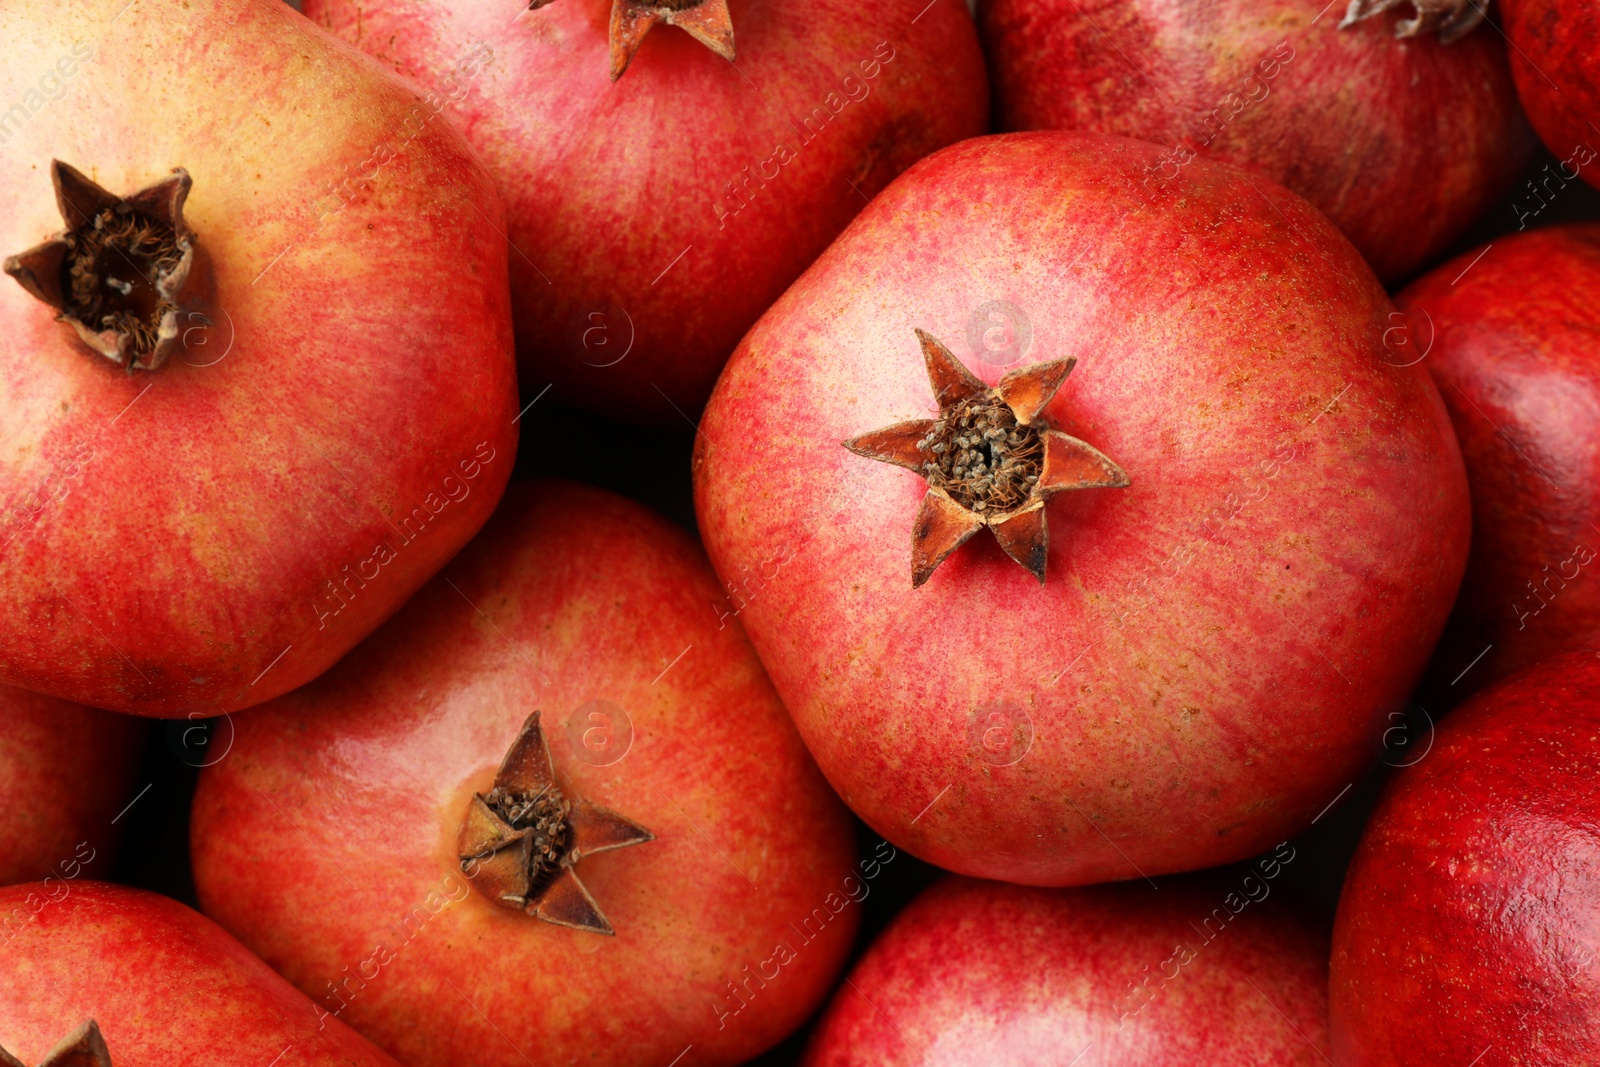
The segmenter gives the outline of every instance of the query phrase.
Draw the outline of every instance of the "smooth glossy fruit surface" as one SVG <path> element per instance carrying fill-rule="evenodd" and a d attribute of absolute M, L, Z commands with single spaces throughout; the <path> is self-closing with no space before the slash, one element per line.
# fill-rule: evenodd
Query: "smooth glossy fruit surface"
<path fill-rule="evenodd" d="M 1486 25 L 1447 45 L 1430 35 L 1396 40 L 1394 26 L 1410 9 L 1340 28 L 1346 5 L 1313 0 L 1123 0 L 1080 6 L 1073 0 L 992 0 L 979 6 L 1001 128 L 1080 130 L 1141 138 L 1164 146 L 1164 152 L 1147 164 L 1141 179 L 1155 188 L 1166 188 L 1197 158 L 1235 163 L 1294 190 L 1330 217 L 1387 283 L 1403 279 L 1433 261 L 1515 181 L 1535 144 L 1516 100 L 1501 34 Z"/>
<path fill-rule="evenodd" d="M 1600 794 L 1600 645 L 1554 656 L 1478 695 L 1441 724 L 1431 754 L 1389 784 L 1347 874 L 1334 931 L 1330 997 L 1337 1067 L 1424 1067 L 1473 1061 L 1551 1067 L 1600 1062 Z"/>
<path fill-rule="evenodd" d="M 1600 628 L 1600 403 L 1600 224 L 1553 227 L 1502 238 L 1438 268 L 1399 294 L 1394 351 L 1407 351 L 1431 371 L 1450 413 L 1467 468 L 1473 509 L 1472 553 L 1454 613 L 1435 658 L 1427 693 L 1440 709 L 1546 656 L 1572 638 Z"/>
<path fill-rule="evenodd" d="M 89 1018 L 97 1022 L 115 1067 L 213 1067 L 220 1062 L 280 1067 L 397 1067 L 394 1061 L 337 1020 L 320 1019 L 312 1003 L 210 920 L 171 899 L 135 889 L 85 880 L 12 886 L 0 891 L 0 1047 L 27 1064 L 38 1064 L 56 1044 Z"/>
<path fill-rule="evenodd" d="M 718 609 L 740 619 L 824 772 L 855 812 L 895 844 L 952 871 L 1031 884 L 1079 884 L 1209 866 L 1254 854 L 1304 827 L 1368 766 L 1370 729 L 1413 687 L 1445 620 L 1467 556 L 1468 502 L 1459 453 L 1436 389 L 1421 366 L 1396 367 L 1382 340 L 1393 306 L 1346 240 L 1300 198 L 1227 166 L 1196 161 L 1169 199 L 1147 200 L 1140 175 L 1161 150 L 1136 141 L 1080 134 L 1036 133 L 972 140 L 925 159 L 882 195 L 749 333 L 719 383 L 697 440 L 696 498 L 701 532 L 729 593 Z M 1042 585 L 984 534 L 959 547 L 920 588 L 912 588 L 912 527 L 928 487 L 918 474 L 853 454 L 840 444 L 867 431 L 935 413 L 917 328 L 945 341 L 986 384 L 1030 363 L 1074 357 L 1078 362 L 1043 417 L 1113 458 L 1132 485 L 1061 493 L 1050 500 L 1048 558 Z"/>
<path fill-rule="evenodd" d="M 412 1067 L 459 1064 L 465 1048 L 479 1067 L 578 1062 L 664 1066 L 691 1044 L 695 1063 L 736 1064 L 781 1039 L 821 1002 L 850 945 L 861 894 L 849 820 L 811 761 L 737 624 L 721 624 L 710 606 L 719 591 L 699 549 L 684 534 L 638 506 L 596 490 L 558 482 L 518 483 L 482 535 L 389 624 L 320 681 L 237 720 L 232 753 L 203 774 L 191 826 L 196 879 L 203 908 L 319 1002 Z M 486 792 L 527 715 L 540 709 L 560 789 L 626 816 L 651 831 L 656 840 L 583 859 L 575 869 L 615 932 L 614 938 L 549 924 L 490 899 L 458 863 L 458 836 L 475 794 Z"/>
<path fill-rule="evenodd" d="M 922 155 L 988 128 L 987 87 L 975 29 L 960 0 L 790 0 L 781 4 L 735 0 L 730 4 L 737 54 L 731 63 L 673 26 L 653 28 L 624 76 L 612 82 L 608 50 L 610 0 L 559 0 L 524 13 L 493 0 L 305 0 L 306 14 L 433 92 L 429 99 L 485 155 L 506 201 L 519 365 L 529 393 L 553 383 L 552 400 L 678 429 L 697 417 L 725 360 L 746 330 L 881 188 Z"/>
<path fill-rule="evenodd" d="M 1600 187 L 1600 137 L 1595 124 L 1600 115 L 1600 15 L 1593 5 L 1573 0 L 1508 0 L 1502 7 L 1505 34 L 1510 43 L 1511 67 L 1520 99 L 1535 129 L 1562 166 L 1553 184 L 1545 184 L 1540 192 L 1550 194 L 1558 191 L 1564 180 L 1581 175 L 1589 184 Z"/>
<path fill-rule="evenodd" d="M 0 685 L 0 823 L 0 885 L 85 874 L 106 878 L 110 871 L 118 829 L 114 821 L 135 798 L 134 773 L 143 754 L 144 724 L 135 719 Z"/>
<path fill-rule="evenodd" d="M 819 1023 L 804 1060 L 807 1067 L 1054 1067 L 1075 1062 L 1171 1067 L 1218 1063 L 1254 1067 L 1311 1067 L 1327 1062 L 1326 932 L 1271 896 L 1273 879 L 1295 855 L 1287 844 L 1246 875 L 1165 881 L 1158 890 L 1143 882 L 1061 891 L 950 878 L 908 906 L 859 962 Z"/>
<path fill-rule="evenodd" d="M 155 0 L 126 11 L 18 2 L 0 10 L 0 100 L 21 100 L 0 131 L 0 254 L 20 254 L 62 229 L 50 164 L 59 158 L 120 197 L 185 168 L 193 181 L 184 210 L 215 284 L 203 310 L 180 318 L 177 351 L 158 371 L 127 373 L 85 347 L 53 311 L 7 277 L 0 288 L 0 681 L 92 705 L 147 715 L 216 714 L 260 702 L 312 679 L 384 620 L 479 529 L 514 464 L 516 393 L 501 209 L 493 186 L 459 135 L 425 109 L 414 92 L 277 0 L 243 0 L 223 5 Z"/>

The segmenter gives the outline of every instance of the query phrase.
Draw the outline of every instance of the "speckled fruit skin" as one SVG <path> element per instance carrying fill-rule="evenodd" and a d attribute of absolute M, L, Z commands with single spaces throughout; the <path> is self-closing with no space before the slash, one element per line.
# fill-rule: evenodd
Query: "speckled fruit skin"
<path fill-rule="evenodd" d="M 1511 44 L 1511 69 L 1521 102 L 1540 137 L 1559 160 L 1570 160 L 1576 148 L 1588 149 L 1578 157 L 1589 161 L 1576 169 L 1590 185 L 1600 186 L 1600 132 L 1595 132 L 1600 109 L 1600 15 L 1592 4 L 1567 0 L 1507 0 L 1502 9 L 1505 32 Z"/>
<path fill-rule="evenodd" d="M 735 609 L 824 773 L 856 813 L 898 846 L 956 872 L 1035 885 L 1080 884 L 1209 866 L 1250 855 L 1306 826 L 1371 760 L 1367 729 L 1414 685 L 1445 620 L 1465 562 L 1469 531 L 1465 476 L 1445 411 L 1424 368 L 1390 366 L 1381 338 L 1393 306 L 1346 240 L 1300 198 L 1227 166 L 1196 161 L 1171 200 L 1144 201 L 1138 176 L 1159 148 L 1101 135 L 1032 132 L 970 141 L 929 157 L 891 186 L 760 321 L 731 360 L 703 419 L 695 460 L 698 524 Z M 1048 578 L 1042 586 L 982 533 L 951 556 L 921 589 L 911 588 L 911 529 L 926 483 L 915 473 L 848 453 L 844 438 L 934 412 L 914 327 L 931 331 L 991 385 L 1009 368 L 980 361 L 979 308 L 1000 298 L 1031 320 L 1032 348 L 1015 365 L 1074 356 L 1079 363 L 1044 414 L 1056 427 L 1101 449 L 1131 476 L 1132 487 L 1061 494 L 1049 504 Z"/>
<path fill-rule="evenodd" d="M 1267 895 L 1234 911 L 1224 900 L 1245 901 L 1237 886 L 1220 877 L 1166 882 L 1157 892 L 1143 882 L 1063 891 L 949 877 L 912 903 L 869 949 L 823 1015 L 806 1053 L 804 1067 L 1058 1067 L 1081 1055 L 1081 1063 L 1174 1067 L 1223 1063 L 1245 1067 L 1314 1067 L 1327 1049 L 1326 933 Z"/>
<path fill-rule="evenodd" d="M 123 13 L 28 1 L 0 9 L 0 37 L 13 57 L 0 65 L 0 99 L 43 102 L 26 121 L 9 120 L 0 159 L 0 253 L 19 253 L 62 229 L 49 174 L 53 157 L 71 163 L 113 192 L 126 195 L 184 166 L 194 179 L 185 214 L 216 274 L 211 327 L 181 320 L 184 344 L 158 373 L 128 375 L 85 348 L 10 277 L 0 285 L 0 681 L 95 706 L 146 715 L 216 714 L 258 703 L 313 679 L 389 616 L 482 526 L 514 464 L 516 389 L 501 209 L 491 182 L 459 135 L 429 115 L 412 90 L 277 0 L 238 0 L 222 5 L 138 0 Z"/>
<path fill-rule="evenodd" d="M 276 1067 L 398 1067 L 393 1060 L 337 1020 L 320 1020 L 312 1003 L 210 920 L 170 898 L 121 886 L 85 880 L 47 885 L 18 885 L 0 891 L 0 1045 L 27 1064 L 39 1063 L 50 1049 L 88 1017 L 98 1022 L 115 1067 L 214 1067 L 217 1063 L 272 1064 Z"/>
<path fill-rule="evenodd" d="M 234 751 L 202 776 L 191 827 L 195 873 L 203 908 L 332 1012 L 345 999 L 341 1017 L 412 1067 L 459 1064 L 465 1048 L 478 1067 L 585 1062 L 662 1067 L 692 1043 L 695 1064 L 736 1064 L 781 1039 L 821 1003 L 850 946 L 859 907 L 843 908 L 762 986 L 758 977 L 742 1011 L 727 982 L 747 983 L 798 923 L 840 890 L 855 861 L 849 818 L 811 762 L 739 627 L 720 623 L 708 607 L 718 588 L 701 552 L 684 534 L 638 506 L 594 489 L 558 482 L 517 483 L 482 535 L 385 628 L 317 683 L 237 720 Z M 526 715 L 540 708 L 558 777 L 570 790 L 635 820 L 656 833 L 656 841 L 584 859 L 576 869 L 617 932 L 614 938 L 555 927 L 490 902 L 458 872 L 457 833 L 473 792 L 486 790 Z M 564 732 L 569 715 L 596 699 L 614 702 L 632 717 L 632 748 L 610 766 L 590 766 Z"/>
<path fill-rule="evenodd" d="M 1397 41 L 1393 25 L 1411 9 L 1338 29 L 1346 5 L 1315 0 L 1122 0 L 982 0 L 980 16 L 1001 129 L 1074 129 L 1136 137 L 1169 149 L 1144 177 L 1158 185 L 1172 179 L 1190 153 L 1248 168 L 1294 190 L 1330 217 L 1387 283 L 1400 280 L 1435 261 L 1473 221 L 1510 188 L 1530 156 L 1535 141 L 1518 106 L 1501 34 L 1485 26 L 1446 46 L 1430 36 Z"/>
<path fill-rule="evenodd" d="M 1486 250 L 1474 250 L 1421 278 L 1396 298 L 1403 314 L 1393 338 L 1405 337 L 1414 358 L 1425 358 L 1449 411 L 1466 463 L 1473 507 L 1473 545 L 1460 596 L 1432 666 L 1427 690 L 1441 708 L 1540 659 L 1577 635 L 1600 629 L 1600 292 L 1600 224 L 1548 228 L 1498 239 Z"/>
<path fill-rule="evenodd" d="M 513 298 L 520 370 L 530 389 L 554 382 L 553 399 L 631 420 L 680 427 L 698 415 L 724 362 L 748 328 L 879 190 L 906 167 L 935 149 L 988 130 L 987 86 L 976 31 L 960 0 L 793 0 L 780 4 L 730 0 L 737 55 L 733 65 L 674 27 L 655 26 L 620 81 L 610 82 L 607 33 L 611 0 L 561 0 L 520 16 L 498 0 L 306 0 L 305 13 L 427 88 L 489 162 L 507 204 Z M 469 76 L 460 65 L 484 45 L 493 54 Z"/>
<path fill-rule="evenodd" d="M 1441 724 L 1430 755 L 1389 783 L 1348 871 L 1334 930 L 1330 1000 L 1337 1067 L 1466 1064 L 1491 1049 L 1481 1062 L 1558 1067 L 1600 1062 L 1600 792 L 1600 644 L 1549 658 L 1474 698 Z"/>
<path fill-rule="evenodd" d="M 132 780 L 141 756 L 145 724 L 136 719 L 59 700 L 7 686 L 0 686 L 0 831 L 0 885 L 87 873 L 108 875 L 119 828 L 112 822 L 139 791 Z"/>

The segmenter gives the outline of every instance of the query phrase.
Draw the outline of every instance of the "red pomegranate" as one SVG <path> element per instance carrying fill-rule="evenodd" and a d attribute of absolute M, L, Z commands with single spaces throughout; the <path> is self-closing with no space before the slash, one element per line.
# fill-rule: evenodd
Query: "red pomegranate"
<path fill-rule="evenodd" d="M 233 752 L 202 776 L 191 833 L 195 875 L 203 908 L 333 1013 L 413 1067 L 460 1063 L 465 1048 L 479 1067 L 603 1058 L 611 1065 L 665 1065 L 691 1047 L 693 1064 L 736 1064 L 784 1037 L 821 1002 L 851 943 L 868 868 L 855 869 L 850 821 L 812 764 L 740 629 L 707 610 L 719 587 L 693 541 L 642 508 L 602 492 L 558 482 L 517 485 L 480 537 L 388 625 L 320 681 L 238 719 Z"/>
<path fill-rule="evenodd" d="M 1469 524 L 1465 477 L 1446 413 L 1423 367 L 1390 365 L 1382 340 L 1393 306 L 1345 239 L 1301 199 L 1232 167 L 1197 160 L 1169 197 L 1149 200 L 1140 177 L 1160 148 L 1096 134 L 1033 133 L 967 141 L 920 162 L 871 205 L 744 339 L 709 404 L 695 454 L 698 522 L 728 594 L 707 610 L 742 622 L 823 771 L 855 812 L 895 844 L 956 872 L 1044 886 L 1078 884 L 1210 866 L 1253 854 L 1309 824 L 1372 759 L 1365 735 L 1414 684 L 1443 625 L 1466 559 Z"/>
<path fill-rule="evenodd" d="M 533 12 L 485 0 L 305 0 L 305 13 L 429 89 L 432 105 L 454 119 L 490 163 L 507 206 L 519 365 L 530 392 L 554 382 L 554 399 L 636 420 L 681 427 L 698 415 L 722 365 L 745 331 L 860 209 L 900 171 L 930 151 L 987 129 L 988 105 L 981 50 L 961 0 L 875 0 L 846 4 L 815 0 L 766 5 L 749 0 L 684 0 L 659 5 L 627 0 L 535 0 Z M 642 35 L 661 14 L 676 25 Z"/>
<path fill-rule="evenodd" d="M 1507 0 L 1503 5 L 1505 33 L 1510 43 L 1511 69 L 1520 99 L 1536 132 L 1559 161 L 1555 173 L 1549 167 L 1537 178 L 1529 192 L 1534 205 L 1543 203 L 1577 176 L 1600 188 L 1600 135 L 1595 124 L 1600 112 L 1600 17 L 1593 5 L 1567 0 Z"/>
<path fill-rule="evenodd" d="M 1136 1063 L 1143 1067 L 1191 1067 L 1195 1064 L 1250 1064 L 1262 1067 L 1311 1067 L 1327 1062 L 1326 932 L 1270 897 L 1273 879 L 1295 855 L 1286 844 L 1257 869 L 1231 880 L 1219 877 L 1166 882 L 1156 891 L 1142 883 L 1052 891 L 950 877 L 913 902 L 869 949 L 823 1015 L 806 1054 L 805 1067 L 972 1067 Z"/>
<path fill-rule="evenodd" d="M 1444 44 L 1431 32 L 1437 21 L 1401 21 L 1398 12 L 1343 25 L 1344 4 L 1310 0 L 1130 0 L 1080 7 L 1072 0 L 990 0 L 979 7 L 1001 128 L 1079 130 L 1136 137 L 1164 146 L 1138 177 L 1153 190 L 1167 190 L 1197 158 L 1232 162 L 1284 185 L 1317 206 L 1346 234 L 1385 282 L 1401 279 L 1432 262 L 1511 187 L 1535 144 L 1517 103 L 1500 34 L 1481 29 Z M 1483 5 L 1456 0 L 1455 4 L 1418 3 L 1425 17 L 1451 5 L 1472 17 Z M 1458 32 L 1474 24 L 1464 18 L 1453 25 Z"/>
<path fill-rule="evenodd" d="M 190 5 L 164 0 L 89 26 L 81 10 L 34 2 L 4 5 L 0 37 L 13 52 L 0 74 L 0 99 L 23 101 L 0 121 L 0 252 L 12 277 L 0 285 L 0 681 L 95 706 L 148 715 L 214 714 L 258 703 L 317 676 L 395 610 L 477 530 L 494 506 L 514 460 L 517 406 L 501 211 L 493 186 L 461 139 L 392 76 L 315 28 L 279 0 Z"/>
<path fill-rule="evenodd" d="M 11 886 L 0 892 L 0 1063 L 68 1067 L 206 1067 L 223 1061 L 290 1067 L 397 1067 L 396 1062 L 335 1019 L 320 1018 L 312 1003 L 211 921 L 173 900 L 146 892 L 95 881 Z"/>
<path fill-rule="evenodd" d="M 1443 723 L 1426 758 L 1389 783 L 1347 874 L 1334 931 L 1330 998 L 1334 1047 L 1337 1067 L 1391 1067 L 1473 1063 L 1557 1067 L 1600 1062 L 1600 792 L 1600 643 L 1549 658 L 1475 697 Z"/>
<path fill-rule="evenodd" d="M 1428 691 L 1442 706 L 1536 661 L 1576 636 L 1600 627 L 1600 413 L 1600 224 L 1548 228 L 1503 238 L 1445 264 L 1411 285 L 1396 299 L 1403 313 L 1390 332 L 1391 351 L 1425 361 L 1440 389 L 1463 452 L 1471 489 L 1473 528 L 1471 556 L 1458 601 L 1430 672 Z"/>
<path fill-rule="evenodd" d="M 137 797 L 134 774 L 140 757 L 145 724 L 136 719 L 70 703 L 7 686 L 0 686 L 0 808 L 6 815 L 0 822 L 0 885 L 39 880 L 72 880 L 87 874 L 103 877 L 109 873 L 121 814 Z"/>

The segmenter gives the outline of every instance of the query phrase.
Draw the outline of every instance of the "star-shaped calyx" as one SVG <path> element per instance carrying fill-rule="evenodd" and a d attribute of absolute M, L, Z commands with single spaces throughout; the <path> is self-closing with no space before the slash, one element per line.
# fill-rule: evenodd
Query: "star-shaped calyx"
<path fill-rule="evenodd" d="M 91 1019 L 84 1022 L 50 1051 L 37 1067 L 113 1067 L 107 1046 L 95 1021 Z M 0 1047 L 0 1067 L 26 1067 L 28 1066 L 4 1049 Z"/>
<path fill-rule="evenodd" d="M 189 312 L 182 304 L 195 264 L 197 244 L 182 215 L 192 181 L 186 171 L 177 167 L 170 176 L 123 198 L 107 191 L 74 168 L 58 160 L 52 163 L 52 182 L 66 230 L 43 243 L 4 260 L 4 270 L 32 295 L 53 308 L 91 349 L 130 372 L 159 369 L 177 342 L 179 317 Z"/>
<path fill-rule="evenodd" d="M 1338 26 L 1342 30 L 1356 23 L 1385 13 L 1393 9 L 1409 6 L 1415 11 L 1414 17 L 1400 20 L 1395 27 L 1395 37 L 1404 38 L 1436 32 L 1440 41 L 1447 44 L 1461 38 L 1481 23 L 1486 15 L 1489 0 L 1350 0 L 1345 16 Z"/>
<path fill-rule="evenodd" d="M 488 794 L 475 794 L 459 835 L 459 854 L 462 868 L 486 896 L 505 907 L 521 910 L 553 924 L 610 935 L 615 933 L 573 868 L 587 855 L 655 840 L 651 832 L 628 819 L 584 799 L 566 795 L 556 782 L 551 757 L 540 723 L 540 711 L 532 712 L 507 754 Z"/>
<path fill-rule="evenodd" d="M 914 470 L 926 479 L 929 487 L 913 525 L 912 584 L 918 588 L 955 549 L 986 525 L 1005 553 L 1044 582 L 1048 543 L 1046 500 L 1060 491 L 1098 487 L 1125 487 L 1131 483 L 1123 469 L 1091 445 L 1047 426 L 1040 416 L 1074 367 L 1076 359 L 1055 360 L 1012 371 L 991 389 L 968 370 L 941 342 L 921 329 L 916 330 L 939 411 L 938 419 L 904 422 L 845 441 L 844 446 L 859 455 Z"/>
<path fill-rule="evenodd" d="M 733 30 L 727 0 L 666 0 L 653 4 L 645 0 L 613 0 L 610 17 L 609 36 L 611 75 L 613 81 L 620 78 L 631 62 L 649 31 L 659 22 L 678 27 L 730 62 L 735 58 Z M 539 9 L 553 0 L 530 0 L 529 10 Z"/>

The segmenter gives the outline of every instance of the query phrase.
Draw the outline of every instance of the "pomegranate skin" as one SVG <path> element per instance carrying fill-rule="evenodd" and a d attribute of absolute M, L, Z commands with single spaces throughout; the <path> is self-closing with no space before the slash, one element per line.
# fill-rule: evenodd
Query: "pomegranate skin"
<path fill-rule="evenodd" d="M 312 1003 L 210 920 L 177 902 L 149 892 L 89 880 L 6 887 L 0 893 L 0 1044 L 24 1063 L 34 1064 L 87 1018 L 97 1022 L 116 1067 L 211 1067 L 220 1062 L 274 1064 L 278 1067 L 398 1067 L 394 1061 L 337 1020 L 320 1019 Z"/>
<path fill-rule="evenodd" d="M 105 875 L 110 871 L 119 828 L 113 821 L 136 797 L 134 774 L 142 755 L 145 724 L 136 719 L 59 700 L 8 686 L 0 686 L 0 839 L 0 885 L 89 873 Z"/>
<path fill-rule="evenodd" d="M 792 0 L 783 4 L 730 0 L 738 56 L 732 65 L 677 28 L 655 26 L 623 77 L 611 83 L 607 36 L 611 0 L 562 0 L 521 15 L 492 0 L 305 0 L 306 14 L 430 90 L 488 161 L 508 208 L 513 303 L 520 370 L 531 391 L 553 382 L 552 399 L 632 421 L 681 427 L 699 414 L 722 366 L 747 329 L 880 189 L 922 155 L 989 129 L 988 88 L 975 28 L 959 0 Z M 460 65 L 485 43 L 494 56 L 468 77 Z"/>
<path fill-rule="evenodd" d="M 1298 197 L 1226 165 L 1196 162 L 1173 201 L 1146 204 L 1137 178 L 1159 148 L 1126 139 L 1048 132 L 970 140 L 919 163 L 869 207 L 745 338 L 709 403 L 696 449 L 696 512 L 712 560 L 732 592 L 715 611 L 737 613 L 820 766 L 847 804 L 894 844 L 955 872 L 1039 886 L 1080 884 L 1210 866 L 1251 855 L 1305 827 L 1369 763 L 1368 728 L 1413 687 L 1441 630 L 1465 563 L 1470 528 L 1465 478 L 1446 413 L 1425 370 L 1389 365 L 1381 339 L 1393 306 L 1345 239 Z M 911 531 L 926 485 L 917 474 L 850 454 L 842 440 L 934 410 L 914 328 L 946 340 L 991 385 L 1004 369 L 979 359 L 983 311 L 996 298 L 1030 319 L 1031 349 L 1012 366 L 1071 357 L 1079 361 L 1044 417 L 1114 459 L 1133 485 L 1062 494 L 1050 501 L 1047 579 L 1042 586 L 982 533 L 954 553 L 919 590 L 911 587 Z"/>
<path fill-rule="evenodd" d="M 1168 147 L 1142 178 L 1158 186 L 1172 180 L 1190 154 L 1235 164 L 1276 181 L 1310 201 L 1341 229 L 1385 282 L 1400 281 L 1430 264 L 1511 187 L 1531 156 L 1535 141 L 1519 108 L 1501 36 L 1486 26 L 1447 46 L 1432 36 L 1395 40 L 1394 23 L 1410 9 L 1338 29 L 1344 6 L 1325 7 L 1321 0 L 1105 0 L 1080 6 L 1073 0 L 985 0 L 979 11 L 1001 129 L 1064 129 L 1137 137 Z"/>
<path fill-rule="evenodd" d="M 1539 660 L 1574 638 L 1600 628 L 1600 407 L 1600 225 L 1582 223 L 1511 235 L 1440 266 L 1396 297 L 1404 316 L 1392 337 L 1409 341 L 1412 358 L 1425 358 L 1451 416 L 1468 471 L 1473 513 L 1473 547 L 1460 595 L 1432 667 L 1427 691 L 1444 706 Z"/>
<path fill-rule="evenodd" d="M 640 507 L 597 490 L 559 482 L 516 483 L 481 536 L 388 625 L 321 680 L 238 719 L 231 755 L 203 773 L 192 814 L 192 857 L 202 907 L 303 990 L 411 1067 L 458 1064 L 467 1048 L 476 1067 L 603 1061 L 616 1067 L 665 1065 L 692 1043 L 694 1063 L 736 1064 L 777 1042 L 821 1004 L 850 947 L 859 911 L 840 886 L 855 872 L 851 822 L 813 764 L 737 625 L 720 626 L 706 606 L 718 589 L 701 551 L 686 535 Z M 525 716 L 538 709 L 562 789 L 633 819 L 657 835 L 652 842 L 584 858 L 575 869 L 616 931 L 613 938 L 554 926 L 492 902 L 459 872 L 458 833 L 474 792 L 486 792 Z M 579 756 L 586 702 L 611 701 L 631 717 L 631 748 L 603 767 Z M 795 959 L 773 959 L 778 942 L 790 943 Z"/>
<path fill-rule="evenodd" d="M 1600 16 L 1591 4 L 1566 0 L 1507 0 L 1502 9 L 1506 35 L 1511 44 L 1511 69 L 1522 104 L 1541 139 L 1558 159 L 1567 163 L 1561 177 L 1573 177 L 1565 171 L 1576 170 L 1590 184 L 1600 188 L 1600 135 L 1593 124 L 1600 113 Z"/>
<path fill-rule="evenodd" d="M 1259 1067 L 1310 1067 L 1327 1062 L 1326 931 L 1264 895 L 1254 904 L 1225 879 L 1210 877 L 1164 883 L 1158 892 L 1142 884 L 1051 891 L 951 877 L 916 899 L 869 949 L 825 1013 L 806 1052 L 804 1067 L 994 1067 L 1044 1067 L 1072 1062 L 1168 1067 L 1226 1063 Z"/>
<path fill-rule="evenodd" d="M 1481 693 L 1443 722 L 1425 759 L 1389 783 L 1348 871 L 1334 930 L 1329 1000 L 1337 1067 L 1465 1064 L 1493 1049 L 1481 1062 L 1550 1067 L 1600 1063 L 1600 807 L 1594 783 L 1600 774 L 1600 645 L 1551 657 Z"/>
<path fill-rule="evenodd" d="M 426 115 L 414 91 L 277 0 L 243 0 L 221 5 L 149 0 L 127 16 L 90 26 L 79 9 L 38 2 L 4 4 L 0 32 L 14 58 L 0 65 L 0 99 L 27 99 L 46 70 L 61 91 L 26 122 L 14 123 L 0 155 L 0 253 L 19 253 L 62 229 L 49 164 L 60 158 L 122 196 L 186 167 L 194 182 L 184 212 L 214 277 L 208 326 L 180 319 L 182 347 L 158 372 L 128 375 L 81 345 L 51 310 L 8 277 L 0 286 L 0 681 L 89 705 L 149 716 L 215 715 L 263 701 L 314 678 L 392 613 L 482 526 L 514 464 L 517 402 L 501 209 L 491 181 L 458 133 Z"/>

